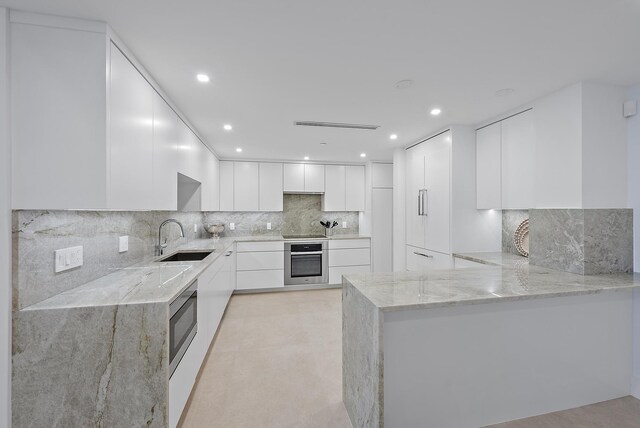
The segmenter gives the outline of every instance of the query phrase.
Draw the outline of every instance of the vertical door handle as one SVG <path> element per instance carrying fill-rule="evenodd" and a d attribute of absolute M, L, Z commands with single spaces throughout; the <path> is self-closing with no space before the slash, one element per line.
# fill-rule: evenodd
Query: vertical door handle
<path fill-rule="evenodd" d="M 421 208 L 422 210 L 422 205 L 421 196 L 422 194 L 420 190 L 418 192 L 418 201 L 417 205 L 418 209 L 418 216 L 420 216 L 422 215 Z"/>
<path fill-rule="evenodd" d="M 427 189 L 423 189 L 422 206 L 422 212 L 424 216 L 427 216 L 428 214 L 428 191 Z"/>

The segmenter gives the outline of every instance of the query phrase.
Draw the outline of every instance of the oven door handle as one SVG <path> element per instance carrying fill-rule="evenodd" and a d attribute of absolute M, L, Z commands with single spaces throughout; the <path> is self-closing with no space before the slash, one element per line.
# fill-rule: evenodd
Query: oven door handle
<path fill-rule="evenodd" d="M 304 252 L 291 252 L 291 255 L 321 255 L 325 252 L 321 250 L 322 251 Z"/>

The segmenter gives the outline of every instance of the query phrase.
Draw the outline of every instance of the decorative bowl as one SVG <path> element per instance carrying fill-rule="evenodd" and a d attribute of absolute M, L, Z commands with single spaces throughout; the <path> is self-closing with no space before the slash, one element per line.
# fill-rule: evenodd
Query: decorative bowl
<path fill-rule="evenodd" d="M 205 223 L 204 226 L 205 230 L 212 234 L 216 237 L 225 230 L 225 226 L 224 224 L 214 223 Z"/>

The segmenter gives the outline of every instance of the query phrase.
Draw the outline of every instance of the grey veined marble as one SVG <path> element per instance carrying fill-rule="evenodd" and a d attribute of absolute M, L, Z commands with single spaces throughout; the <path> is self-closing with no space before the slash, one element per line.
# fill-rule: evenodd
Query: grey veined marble
<path fill-rule="evenodd" d="M 633 272 L 633 218 L 631 209 L 535 209 L 530 211 L 530 223 L 529 227 L 530 241 L 530 264 L 586 275 L 605 273 Z"/>
<path fill-rule="evenodd" d="M 285 194 L 283 203 L 284 205 L 284 222 L 282 235 L 325 234 L 325 228 L 319 224 L 321 220 L 337 221 L 340 224 L 332 230 L 334 234 L 358 234 L 359 230 L 359 212 L 330 212 L 322 211 L 322 195 L 316 194 Z M 347 228 L 342 228 L 342 222 L 347 222 Z"/>

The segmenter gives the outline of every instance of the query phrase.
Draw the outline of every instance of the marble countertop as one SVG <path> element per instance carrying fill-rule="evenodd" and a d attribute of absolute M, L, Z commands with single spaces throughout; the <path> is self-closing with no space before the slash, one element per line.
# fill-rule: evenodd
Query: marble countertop
<path fill-rule="evenodd" d="M 516 254 L 501 252 L 477 252 L 475 253 L 454 253 L 453 257 L 487 265 L 500 266 L 515 266 L 524 264 L 528 264 L 528 258 Z"/>
<path fill-rule="evenodd" d="M 625 290 L 640 286 L 640 274 L 614 274 L 586 276 L 522 264 L 514 266 L 486 266 L 475 268 L 434 270 L 426 272 L 408 272 L 359 274 L 345 275 L 344 279 L 359 291 L 381 311 L 393 311 L 512 301 L 530 299 L 601 293 L 607 291 Z"/>
<path fill-rule="evenodd" d="M 162 256 L 152 257 L 129 267 L 118 269 L 111 273 L 85 284 L 54 296 L 36 304 L 27 307 L 22 310 L 45 310 L 66 308 L 155 303 L 169 303 L 173 300 L 195 279 L 208 267 L 229 250 L 235 242 L 250 241 L 278 241 L 283 239 L 278 235 L 262 235 L 258 236 L 234 237 L 216 239 L 200 239 L 192 241 Z M 180 251 L 192 251 L 194 250 L 214 250 L 211 254 L 201 261 L 175 262 L 155 262 L 161 258 L 166 257 Z"/>

